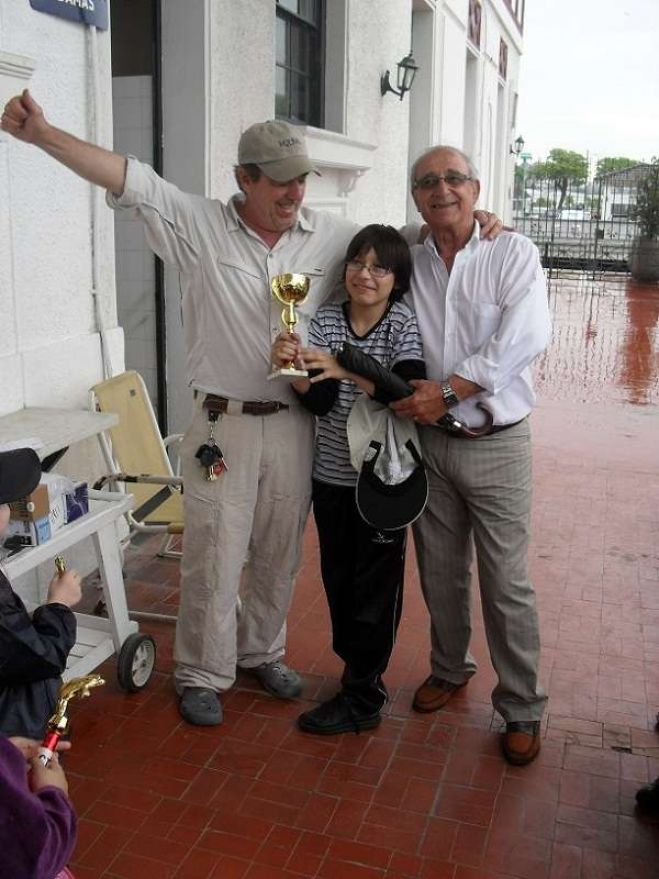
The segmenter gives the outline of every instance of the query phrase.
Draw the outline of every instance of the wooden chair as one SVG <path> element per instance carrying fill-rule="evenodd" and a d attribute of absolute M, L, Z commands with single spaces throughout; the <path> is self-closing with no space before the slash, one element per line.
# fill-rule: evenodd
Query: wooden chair
<path fill-rule="evenodd" d="M 129 491 L 135 496 L 135 509 L 128 513 L 129 540 L 138 534 L 160 533 L 164 537 L 157 555 L 163 557 L 181 558 L 181 551 L 171 548 L 183 532 L 182 479 L 172 467 L 167 450 L 180 442 L 182 435 L 176 434 L 162 438 L 143 379 L 136 371 L 130 370 L 95 385 L 90 390 L 90 407 L 96 411 L 117 413 L 120 422 L 101 437 L 101 444 L 109 472 L 94 488 L 117 483 L 120 490 Z"/>

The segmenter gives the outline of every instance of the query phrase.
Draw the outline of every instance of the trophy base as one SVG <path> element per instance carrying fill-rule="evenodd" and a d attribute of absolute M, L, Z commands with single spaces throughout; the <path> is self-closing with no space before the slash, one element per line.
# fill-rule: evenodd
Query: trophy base
<path fill-rule="evenodd" d="M 292 380 L 296 380 L 299 378 L 304 378 L 308 377 L 308 370 L 298 369 L 294 367 L 285 367 L 281 368 L 275 369 L 268 374 L 267 378 L 270 380 L 281 378 Z"/>

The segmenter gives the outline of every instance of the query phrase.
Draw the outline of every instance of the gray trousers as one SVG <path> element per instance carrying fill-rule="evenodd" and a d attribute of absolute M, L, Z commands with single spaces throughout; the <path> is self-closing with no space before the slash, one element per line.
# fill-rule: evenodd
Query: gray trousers
<path fill-rule="evenodd" d="M 475 545 L 485 630 L 492 662 L 499 681 L 492 694 L 493 705 L 506 721 L 540 720 L 547 697 L 538 683 L 539 635 L 534 592 L 527 571 L 532 486 L 530 426 L 527 418 L 518 425 L 478 440 L 456 438 L 434 427 L 421 428 L 420 435 L 429 481 L 428 508 L 413 527 L 423 593 L 431 616 L 431 669 L 434 676 L 460 684 L 476 673 L 476 663 L 469 651 L 470 633 L 470 569 Z"/>
<path fill-rule="evenodd" d="M 296 574 L 300 563 L 302 538 L 310 504 L 313 419 L 305 410 L 292 409 L 265 416 L 241 415 L 221 415 L 213 430 L 229 469 L 213 482 L 206 479 L 194 452 L 209 436 L 207 413 L 201 408 L 202 394 L 196 399 L 193 420 L 180 448 L 184 483 L 184 531 L 180 602 L 174 650 L 176 690 L 180 693 L 186 686 L 206 687 L 222 692 L 233 684 L 237 665 L 248 668 L 276 660 L 284 654 L 287 617 Z M 237 616 L 237 599 L 240 594 L 241 612 Z"/>

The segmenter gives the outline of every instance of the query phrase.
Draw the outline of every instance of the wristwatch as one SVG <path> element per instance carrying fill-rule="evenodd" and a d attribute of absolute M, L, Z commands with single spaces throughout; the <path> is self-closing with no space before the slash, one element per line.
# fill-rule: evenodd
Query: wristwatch
<path fill-rule="evenodd" d="M 459 404 L 460 400 L 448 380 L 442 382 L 440 382 L 440 386 L 444 404 L 449 410 Z"/>

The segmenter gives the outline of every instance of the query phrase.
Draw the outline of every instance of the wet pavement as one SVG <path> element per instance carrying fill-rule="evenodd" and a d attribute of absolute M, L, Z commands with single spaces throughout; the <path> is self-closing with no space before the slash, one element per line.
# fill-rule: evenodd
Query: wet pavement
<path fill-rule="evenodd" d="M 179 722 L 170 683 L 173 626 L 144 622 L 141 629 L 154 633 L 159 647 L 157 673 L 142 694 L 124 695 L 113 682 L 114 661 L 104 664 L 108 686 L 74 709 L 74 749 L 67 759 L 72 795 L 82 820 L 73 866 L 78 879 L 165 877 L 180 879 L 271 879 L 305 877 L 337 879 L 654 879 L 659 875 L 659 828 L 640 821 L 633 808 L 636 788 L 659 774 L 659 734 L 653 730 L 659 695 L 659 287 L 632 285 L 624 277 L 551 279 L 550 301 L 554 322 L 553 343 L 537 364 L 538 405 L 533 417 L 535 452 L 534 534 L 530 558 L 541 620 L 542 679 L 550 694 L 540 758 L 527 768 L 510 767 L 500 758 L 498 728 L 488 697 L 496 681 L 489 660 L 477 599 L 474 608 L 473 650 L 480 665 L 478 674 L 438 714 L 423 716 L 410 712 L 413 690 L 428 673 L 428 623 L 411 552 L 400 636 L 386 678 L 392 697 L 383 725 L 373 733 L 317 739 L 296 731 L 293 720 L 300 711 L 335 692 L 341 668 L 330 647 L 328 617 L 320 583 L 316 535 L 311 522 L 289 627 L 288 661 L 305 675 L 305 690 L 300 703 L 275 702 L 243 676 L 225 697 L 225 725 L 216 729 L 194 729 Z M 177 604 L 178 564 L 153 558 L 154 542 L 130 550 L 127 561 L 129 603 L 135 608 L 172 613 Z"/>
<path fill-rule="evenodd" d="M 553 337 L 549 350 L 536 362 L 537 390 L 542 399 L 590 404 L 605 403 L 629 404 L 642 406 L 659 405 L 659 286 L 637 284 L 625 278 L 610 275 L 598 280 L 583 275 L 576 277 L 555 278 L 551 280 L 549 298 L 553 324 Z"/>

